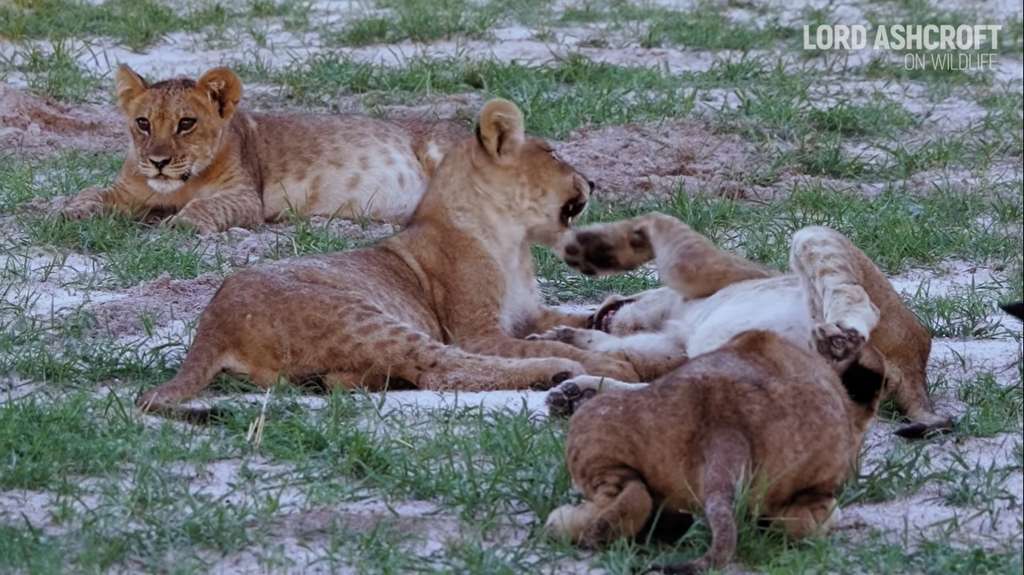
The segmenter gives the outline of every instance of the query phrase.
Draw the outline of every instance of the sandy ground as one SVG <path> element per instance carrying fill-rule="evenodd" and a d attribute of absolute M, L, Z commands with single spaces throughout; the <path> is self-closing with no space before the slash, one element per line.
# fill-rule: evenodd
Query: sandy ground
<path fill-rule="evenodd" d="M 559 153 L 599 183 L 601 198 L 613 201 L 652 199 L 682 186 L 737 198 L 769 201 L 802 175 L 784 173 L 774 185 L 747 185 L 741 175 L 763 152 L 738 136 L 716 132 L 707 118 L 716 110 L 737 105 L 733 94 L 723 93 L 699 102 L 697 117 L 680 121 L 581 129 L 556 144 Z M 33 248 L 0 256 L 0 267 L 21 270 L 0 292 L 0 319 L 13 308 L 39 320 L 58 322 L 73 312 L 85 311 L 97 317 L 94 335 L 146 349 L 167 349 L 173 359 L 185 351 L 199 314 L 220 284 L 221 274 L 209 272 L 191 280 L 162 277 L 125 288 L 113 287 L 101 257 Z M 412 58 L 462 55 L 539 64 L 552 62 L 571 52 L 619 65 L 660 66 L 673 72 L 700 71 L 735 54 L 666 48 L 644 49 L 623 35 L 593 26 L 559 28 L 541 41 L 536 30 L 513 25 L 493 31 L 493 39 L 347 48 L 342 51 L 357 60 L 397 66 Z M 845 508 L 839 530 L 862 535 L 880 529 L 893 541 L 911 544 L 918 538 L 947 537 L 952 545 L 989 546 L 1019 535 L 1024 478 L 1018 466 L 1001 480 L 1007 494 L 984 513 L 946 503 L 937 485 L 929 483 L 909 496 Z M 95 103 L 70 106 L 26 93 L 22 76 L 14 73 L 0 87 L 0 149 L 22 156 L 42 157 L 63 149 L 116 152 L 124 147 L 123 129 L 114 106 L 100 98 Z M 408 532 L 418 554 L 429 555 L 441 550 L 446 540 L 458 535 L 460 521 L 431 502 L 366 500 L 325 509 L 308 507 L 297 492 L 281 494 L 284 511 L 275 529 L 281 549 L 263 551 L 291 557 L 300 564 L 318 559 L 317 543 L 331 522 L 342 522 L 354 531 L 366 531 L 386 518 L 393 527 Z M 291 32 L 271 23 L 266 47 L 255 46 L 247 36 L 239 45 L 220 48 L 206 46 L 194 35 L 175 32 L 141 55 L 102 39 L 86 42 L 93 57 L 82 62 L 92 70 L 109 75 L 112 64 L 122 62 L 151 77 L 198 73 L 214 65 L 238 62 L 240 53 L 281 66 L 325 50 L 316 34 Z M 930 365 L 931 374 L 955 381 L 991 370 L 1002 385 L 1014 385 L 1015 362 L 1021 361 L 1020 327 L 1005 318 L 996 318 L 1007 330 L 988 339 L 936 339 Z M 928 126 L 952 133 L 979 120 L 985 111 L 955 95 L 934 103 L 928 95 L 901 85 L 846 82 L 833 94 L 818 94 L 823 105 L 838 94 L 883 92 L 917 114 L 928 114 Z M 444 393 L 401 391 L 381 397 L 384 406 L 432 409 L 481 405 L 489 409 L 526 407 L 544 416 L 543 392 Z M 914 270 L 892 279 L 897 289 L 909 297 L 922 290 L 935 296 L 963 286 L 1005 283 L 1006 271 L 954 261 L 928 270 Z M 980 466 L 1012 461 L 1020 435 L 1002 434 L 995 437 L 937 440 L 926 447 L 929 466 L 946 468 L 954 454 Z M 282 223 L 255 231 L 233 230 L 203 238 L 203 247 L 226 257 L 231 267 L 259 263 L 292 228 Z M 60 496 L 53 493 L 20 490 L 0 492 L 0 521 L 10 524 L 26 522 L 48 534 L 66 529 L 51 517 Z M 174 470 L 194 493 L 221 496 L 235 493 L 244 467 L 272 471 L 270 463 L 251 458 Z M 901 441 L 890 434 L 896 425 L 880 421 L 868 439 L 863 472 L 868 473 Z M 43 385 L 0 373 L 0 404 L 47 392 Z M 957 5 L 1003 18 L 1021 14 L 1019 2 L 970 0 Z M 393 233 L 393 227 L 330 223 L 355 241 L 370 241 Z M 217 572 L 256 570 L 260 558 L 249 552 L 215 559 Z M 943 177 L 976 186 L 976 174 L 920 173 L 912 179 L 925 190 Z M 318 18 L 328 22 L 363 7 L 358 3 L 328 4 L 315 3 Z M 996 80 L 1019 84 L 1024 73 L 1019 58 L 1003 56 Z M 477 105 L 475 98 L 453 98 L 429 111 L 448 118 Z M 783 19 L 798 19 L 804 8 L 825 6 L 825 1 L 772 2 L 783 9 Z M 941 389 L 935 398 L 942 411 L 959 415 L 964 409 L 952 389 Z M 861 5 L 846 5 L 834 10 L 836 22 L 861 22 L 865 16 Z M 995 166 L 988 181 L 1020 179 L 1020 162 Z M 259 404 L 263 398 L 258 394 L 207 398 Z M 531 518 L 523 517 L 523 527 L 507 534 L 510 541 L 525 539 Z M 314 412 L 324 406 L 323 397 L 307 396 L 300 401 Z M 26 210 L 55 210 L 62 200 L 35 203 Z M 759 14 L 729 6 L 731 17 L 758 19 Z M 87 509 L 98 504 L 94 496 L 68 503 Z M 866 195 L 879 192 L 881 185 L 855 184 Z M 0 229 L 16 236 L 16 225 L 3 217 Z M 0 42 L 0 55 L 11 57 L 15 46 Z M 585 571 L 587 566 L 566 563 L 566 571 Z M 867 54 L 854 54 L 850 65 L 866 61 Z M 846 189 L 851 183 L 822 181 Z M 391 111 L 398 115 L 408 111 L 397 105 Z M 663 2 L 681 8 L 685 2 Z"/>
<path fill-rule="evenodd" d="M 219 285 L 220 277 L 209 273 L 188 281 L 163 277 L 122 290 L 80 289 L 72 286 L 82 273 L 91 281 L 103 278 L 94 259 L 80 255 L 54 256 L 39 252 L 29 262 L 30 275 L 3 296 L 11 303 L 29 293 L 37 296 L 28 312 L 44 319 L 54 319 L 75 310 L 91 312 L 98 318 L 97 337 L 110 338 L 136 346 L 140 351 L 170 347 L 170 357 L 180 357 L 190 339 L 198 315 Z M 1019 469 L 1004 477 L 1005 490 L 1013 497 L 997 502 L 994 512 L 982 514 L 944 502 L 939 487 L 927 485 L 910 496 L 878 503 L 856 505 L 846 508 L 838 527 L 847 533 L 880 529 L 891 533 L 895 541 L 953 533 L 952 540 L 964 545 L 995 545 L 1019 531 L 1022 474 Z M 1003 385 L 1015 385 L 1015 363 L 1020 361 L 1020 340 L 1007 335 L 999 338 L 966 340 L 936 339 L 930 365 L 932 377 L 941 374 L 955 382 L 983 371 L 992 371 Z M 474 406 L 494 409 L 526 407 L 545 417 L 544 392 L 443 393 L 395 390 L 381 397 L 381 409 L 408 407 L 431 409 Z M 1001 280 L 1000 272 L 959 262 L 952 262 L 933 271 L 915 271 L 893 278 L 896 288 L 910 297 L 925 285 L 933 293 L 974 282 L 980 286 Z M 935 443 L 927 448 L 932 467 L 941 467 L 950 451 L 965 455 L 975 462 L 1008 461 L 1018 440 L 1012 433 L 991 438 Z M 307 510 L 283 520 L 281 544 L 288 548 L 299 540 L 308 541 L 317 520 L 373 521 L 373 508 L 358 504 L 318 515 Z M 55 495 L 35 492 L 9 492 L 0 494 L 0 508 L 25 516 L 32 524 L 49 529 L 54 527 L 48 517 Z M 219 461 L 193 476 L 190 489 L 217 494 L 232 492 L 233 476 L 252 461 Z M 895 447 L 901 440 L 891 435 L 896 424 L 878 423 L 867 443 L 864 472 L 870 473 L 872 461 Z M 424 522 L 443 535 L 451 526 L 451 519 L 417 511 L 428 504 L 400 504 L 399 521 Z M 0 380 L 0 401 L 10 401 L 40 389 L 22 380 Z M 943 412 L 959 415 L 964 411 L 953 390 L 941 390 L 934 398 Z M 208 396 L 204 400 L 260 405 L 263 394 Z M 318 396 L 305 396 L 299 401 L 314 412 L 324 407 L 326 400 Z M 225 558 L 220 564 L 227 571 L 246 562 L 245 557 Z M 145 329 L 139 318 L 147 317 Z"/>

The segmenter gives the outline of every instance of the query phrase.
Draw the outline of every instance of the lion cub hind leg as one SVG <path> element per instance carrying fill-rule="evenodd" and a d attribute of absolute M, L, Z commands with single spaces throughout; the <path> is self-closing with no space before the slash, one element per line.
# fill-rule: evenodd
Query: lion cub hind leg
<path fill-rule="evenodd" d="M 545 525 L 546 531 L 556 537 L 566 539 L 583 546 L 593 548 L 622 537 L 633 537 L 644 527 L 653 509 L 653 500 L 644 482 L 634 472 L 624 473 L 618 470 L 606 472 L 595 484 L 586 501 L 579 505 L 566 505 L 558 508 L 549 515 Z"/>
<path fill-rule="evenodd" d="M 838 519 L 839 513 L 835 496 L 827 494 L 801 493 L 794 497 L 783 509 L 766 518 L 783 529 L 790 538 L 795 539 L 824 536 Z"/>
<path fill-rule="evenodd" d="M 793 272 L 799 276 L 807 294 L 811 316 L 818 324 L 812 335 L 815 344 L 825 357 L 842 370 L 852 362 L 868 340 L 885 358 L 886 387 L 899 407 L 912 422 L 895 433 L 904 437 L 912 438 L 952 430 L 953 423 L 950 418 L 936 413 L 926 388 L 926 367 L 931 345 L 931 336 L 908 308 L 885 276 L 867 256 L 840 233 L 825 227 L 808 227 L 793 235 L 790 263 Z"/>
<path fill-rule="evenodd" d="M 810 315 L 815 324 L 812 335 L 817 350 L 841 371 L 854 361 L 880 319 L 879 311 L 862 285 L 862 277 L 859 262 L 852 251 L 852 245 L 845 237 L 831 229 L 820 227 L 810 227 L 799 230 L 791 240 L 790 265 L 801 281 L 808 303 Z"/>

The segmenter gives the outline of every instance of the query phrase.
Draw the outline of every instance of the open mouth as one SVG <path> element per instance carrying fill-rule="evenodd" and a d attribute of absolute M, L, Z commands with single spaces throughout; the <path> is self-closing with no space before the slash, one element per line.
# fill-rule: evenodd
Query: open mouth
<path fill-rule="evenodd" d="M 580 195 L 567 202 L 562 206 L 560 214 L 560 220 L 563 225 L 567 227 L 571 226 L 574 220 L 584 209 L 586 205 L 586 200 L 581 193 Z"/>
<path fill-rule="evenodd" d="M 588 318 L 587 328 L 594 329 L 609 333 L 612 320 L 618 311 L 627 304 L 636 300 L 629 298 L 625 298 L 608 304 L 604 306 L 593 315 Z"/>

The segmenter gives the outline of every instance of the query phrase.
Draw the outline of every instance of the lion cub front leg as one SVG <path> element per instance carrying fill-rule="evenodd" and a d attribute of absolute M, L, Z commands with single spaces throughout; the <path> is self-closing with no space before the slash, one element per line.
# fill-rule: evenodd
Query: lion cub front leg
<path fill-rule="evenodd" d="M 95 216 L 110 211 L 122 211 L 126 213 L 134 213 L 138 207 L 121 187 L 116 182 L 111 188 L 90 187 L 81 191 L 65 204 L 60 213 L 63 217 L 73 220 L 80 220 Z"/>
<path fill-rule="evenodd" d="M 677 368 L 687 360 L 685 341 L 678 335 L 682 332 L 672 321 L 661 331 L 635 333 L 623 336 L 617 336 L 593 329 L 583 329 L 565 326 L 557 327 L 540 334 L 532 334 L 526 339 L 535 340 L 559 341 L 584 350 L 624 357 L 632 364 L 641 381 L 651 381 Z"/>
<path fill-rule="evenodd" d="M 514 358 L 560 358 L 569 359 L 581 363 L 587 373 L 631 381 L 637 381 L 639 377 L 633 366 L 622 356 L 585 351 L 560 342 L 516 339 L 497 332 L 470 338 L 459 342 L 460 347 L 472 353 Z"/>
<path fill-rule="evenodd" d="M 543 332 L 559 326 L 567 326 L 581 328 L 587 327 L 592 315 L 591 311 L 564 311 L 559 309 L 543 306 L 540 311 L 537 318 L 534 322 L 533 329 L 536 332 Z"/>
<path fill-rule="evenodd" d="M 189 202 L 169 221 L 170 225 L 195 228 L 199 233 L 212 233 L 226 230 L 233 227 L 253 227 L 263 222 L 262 208 L 257 191 L 251 186 L 242 186 L 234 189 L 220 192 L 213 196 L 195 199 Z"/>
<path fill-rule="evenodd" d="M 588 275 L 592 275 L 630 270 L 655 259 L 662 282 L 687 299 L 707 297 L 724 287 L 743 280 L 768 277 L 773 273 L 759 265 L 717 248 L 711 241 L 676 218 L 656 212 L 626 220 L 584 227 L 566 236 L 558 248 L 565 262 Z"/>
<path fill-rule="evenodd" d="M 580 375 L 573 378 L 565 380 L 550 390 L 545 400 L 551 417 L 569 417 L 588 400 L 602 392 L 617 390 L 637 390 L 646 387 L 647 383 L 629 383 L 610 378 L 590 375 Z"/>

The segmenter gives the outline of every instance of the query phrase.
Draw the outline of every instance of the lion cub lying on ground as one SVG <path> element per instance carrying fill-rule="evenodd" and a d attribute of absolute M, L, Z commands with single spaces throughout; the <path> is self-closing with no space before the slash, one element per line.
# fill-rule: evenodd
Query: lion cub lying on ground
<path fill-rule="evenodd" d="M 663 568 L 667 572 L 683 573 L 723 567 L 733 557 L 737 536 L 734 514 L 734 497 L 744 486 L 760 518 L 770 520 L 794 538 L 823 533 L 830 525 L 838 490 L 856 465 L 863 436 L 875 412 L 883 382 L 881 357 L 868 345 L 861 354 L 862 340 L 849 351 L 854 363 L 837 366 L 769 331 L 746 331 L 711 351 L 695 358 L 652 385 L 636 391 L 612 391 L 588 401 L 571 419 L 566 451 L 568 466 L 574 483 L 587 501 L 558 508 L 547 518 L 548 531 L 589 547 L 636 535 L 658 507 L 691 513 L 702 510 L 712 533 L 711 548 L 702 558 L 687 564 Z"/>
<path fill-rule="evenodd" d="M 127 156 L 117 180 L 107 189 L 90 188 L 79 193 L 63 210 L 64 216 L 78 220 L 109 209 L 135 214 L 167 210 L 178 211 L 171 223 L 193 227 L 202 232 L 220 231 L 235 226 L 252 226 L 281 217 L 288 209 L 303 215 L 358 217 L 404 223 L 412 213 L 451 140 L 452 127 L 425 124 L 407 127 L 366 117 L 300 114 L 250 114 L 238 109 L 243 87 L 236 74 L 225 68 L 213 68 L 197 80 L 173 79 L 150 84 L 123 64 L 117 70 L 117 96 L 131 138 Z"/>
<path fill-rule="evenodd" d="M 935 413 L 927 393 L 924 376 L 932 339 L 877 267 L 842 234 L 824 227 L 807 227 L 793 234 L 790 256 L 791 273 L 782 275 L 720 249 L 676 218 L 655 213 L 627 220 L 591 226 L 568 233 L 559 247 L 566 262 L 587 274 L 626 271 L 654 259 L 665 288 L 607 300 L 592 317 L 588 329 L 569 326 L 556 328 L 533 338 L 565 342 L 590 351 L 612 353 L 630 360 L 643 381 L 650 381 L 695 356 L 718 348 L 737 334 L 752 329 L 772 330 L 803 349 L 817 350 L 837 364 L 845 361 L 867 341 L 880 352 L 885 362 L 886 388 L 912 423 L 896 432 L 906 438 L 951 428 L 951 420 Z M 610 380 L 585 376 L 563 383 L 548 396 L 553 413 L 571 413 L 584 391 L 628 387 Z"/>
<path fill-rule="evenodd" d="M 281 377 L 296 379 L 322 375 L 331 386 L 381 388 L 394 379 L 432 390 L 477 390 L 546 388 L 576 374 L 590 373 L 635 381 L 638 377 L 629 363 L 561 343 L 517 339 L 536 330 L 563 324 L 583 326 L 586 314 L 568 315 L 540 304 L 530 250 L 531 244 L 554 245 L 584 208 L 592 188 L 589 182 L 555 155 L 545 141 L 525 137 L 520 110 L 507 100 L 492 100 L 481 111 L 476 138 L 469 138 L 448 151 L 406 230 L 370 248 L 287 260 L 246 269 L 227 278 L 199 319 L 196 337 L 176 377 L 142 396 L 138 404 L 145 409 L 158 409 L 197 395 L 222 369 L 249 375 L 257 385 L 270 386 Z"/>

